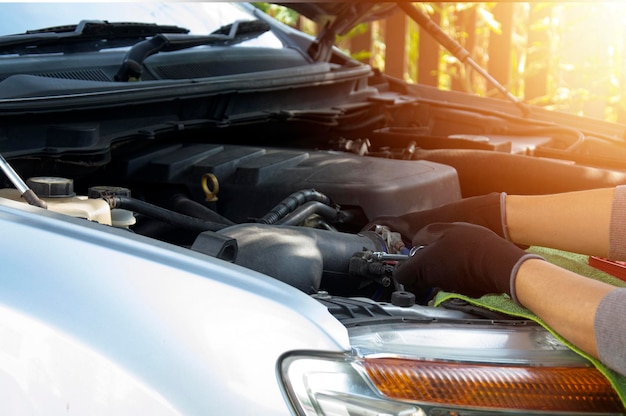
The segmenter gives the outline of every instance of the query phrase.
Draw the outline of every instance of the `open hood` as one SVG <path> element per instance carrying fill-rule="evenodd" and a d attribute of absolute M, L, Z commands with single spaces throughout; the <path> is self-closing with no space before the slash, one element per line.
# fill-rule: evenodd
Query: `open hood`
<path fill-rule="evenodd" d="M 285 6 L 318 23 L 323 25 L 331 22 L 335 22 L 341 20 L 351 20 L 353 24 L 346 30 L 348 30 L 356 24 L 378 20 L 396 12 L 398 9 L 396 3 L 386 2 L 322 2 L 318 3 L 312 2 L 296 3 L 275 3 Z"/>
<path fill-rule="evenodd" d="M 277 3 L 295 11 L 317 23 L 321 28 L 315 42 L 308 51 L 309 55 L 316 61 L 327 61 L 331 54 L 331 48 L 335 45 L 336 35 L 344 35 L 358 24 L 382 19 L 398 11 L 397 3 L 361 2 L 324 2 L 320 3 Z"/>
<path fill-rule="evenodd" d="M 528 109 L 509 91 L 471 58 L 470 53 L 446 33 L 427 15 L 411 4 L 406 2 L 393 3 L 389 2 L 324 2 L 322 3 L 283 3 L 281 4 L 294 10 L 319 24 L 321 28 L 315 41 L 309 48 L 307 52 L 311 58 L 318 62 L 325 62 L 329 61 L 337 35 L 343 35 L 360 23 L 373 21 L 385 18 L 399 11 L 403 12 L 434 38 L 463 64 L 470 66 L 509 100 L 519 107 L 523 114 L 527 114 Z"/>

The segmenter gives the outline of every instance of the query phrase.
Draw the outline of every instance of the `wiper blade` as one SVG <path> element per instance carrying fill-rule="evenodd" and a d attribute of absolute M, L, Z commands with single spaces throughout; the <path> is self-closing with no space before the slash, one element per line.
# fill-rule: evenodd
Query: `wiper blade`
<path fill-rule="evenodd" d="M 155 53 L 180 50 L 203 45 L 213 45 L 230 46 L 257 37 L 270 30 L 269 24 L 259 20 L 246 21 L 242 20 L 224 26 L 207 35 L 181 35 L 161 33 L 147 40 L 138 43 L 129 50 L 123 61 L 122 65 L 115 76 L 116 81 L 140 80 L 143 64 L 144 60 Z"/>
<path fill-rule="evenodd" d="M 22 34 L 9 35 L 0 37 L 0 54 L 33 54 L 95 51 L 108 48 L 128 46 L 150 37 L 160 34 L 184 34 L 189 33 L 188 29 L 173 25 L 162 25 L 150 23 L 126 22 L 113 22 L 93 20 L 84 20 L 75 25 L 59 26 L 27 31 Z"/>

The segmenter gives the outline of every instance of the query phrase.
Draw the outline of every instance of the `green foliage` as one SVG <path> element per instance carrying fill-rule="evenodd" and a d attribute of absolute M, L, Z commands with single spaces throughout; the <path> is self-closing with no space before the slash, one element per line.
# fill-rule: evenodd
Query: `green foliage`
<path fill-rule="evenodd" d="M 553 109 L 617 121 L 626 118 L 626 95 L 622 91 L 626 83 L 626 72 L 622 70 L 626 61 L 626 26 L 619 18 L 626 15 L 626 2 L 604 1 L 547 2 L 516 2 L 513 10 L 511 50 L 500 52 L 497 57 L 489 56 L 489 43 L 493 36 L 502 36 L 503 28 L 493 12 L 497 2 L 415 2 L 415 6 L 432 16 L 437 16 L 437 21 L 445 32 L 467 49 L 475 61 L 486 68 L 490 59 L 509 59 L 510 74 L 505 86 L 514 95 L 528 102 Z M 357 59 L 385 71 L 385 22 L 376 22 L 357 26 L 347 34 L 337 39 L 338 45 Z M 442 48 L 438 58 L 438 87 L 445 89 L 459 89 L 474 94 L 488 96 L 496 92 L 484 79 L 461 63 L 448 51 Z M 419 53 L 418 46 L 423 33 L 415 23 L 408 21 L 405 39 L 406 51 L 404 78 L 411 83 L 419 80 L 418 67 Z M 317 28 L 314 24 L 307 23 L 289 8 L 256 2 L 255 5 L 284 23 L 314 33 Z M 367 39 L 368 48 L 364 49 L 359 39 Z"/>
<path fill-rule="evenodd" d="M 299 14 L 291 9 L 284 6 L 274 4 L 259 2 L 254 2 L 253 5 L 272 17 L 281 22 L 293 27 L 297 27 L 298 22 L 299 18 Z"/>

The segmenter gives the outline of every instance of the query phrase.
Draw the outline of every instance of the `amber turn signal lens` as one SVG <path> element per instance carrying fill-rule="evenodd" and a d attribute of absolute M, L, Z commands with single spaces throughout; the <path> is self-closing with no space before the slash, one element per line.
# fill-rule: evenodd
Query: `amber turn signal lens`
<path fill-rule="evenodd" d="M 623 412 L 625 407 L 609 382 L 597 369 L 590 367 L 531 367 L 490 365 L 408 360 L 393 358 L 362 359 L 362 365 L 379 391 L 387 397 L 404 401 L 472 407 L 573 412 Z"/>

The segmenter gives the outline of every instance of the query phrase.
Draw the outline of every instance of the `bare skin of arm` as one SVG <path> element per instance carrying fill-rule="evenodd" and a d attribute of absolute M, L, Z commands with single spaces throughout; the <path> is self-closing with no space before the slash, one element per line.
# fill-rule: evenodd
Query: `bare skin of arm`
<path fill-rule="evenodd" d="M 510 239 L 517 244 L 532 245 L 556 248 L 566 251 L 606 257 L 609 249 L 609 232 L 614 188 L 605 188 L 585 191 L 581 191 L 550 195 L 523 196 L 507 195 L 506 200 L 506 221 Z"/>
<path fill-rule="evenodd" d="M 594 326 L 595 313 L 602 298 L 615 287 L 593 279 L 589 279 L 541 260 L 532 259 L 524 262 L 518 271 L 515 281 L 515 290 L 518 301 L 524 306 L 533 312 L 562 336 L 593 357 L 598 358 L 598 354 Z"/>

